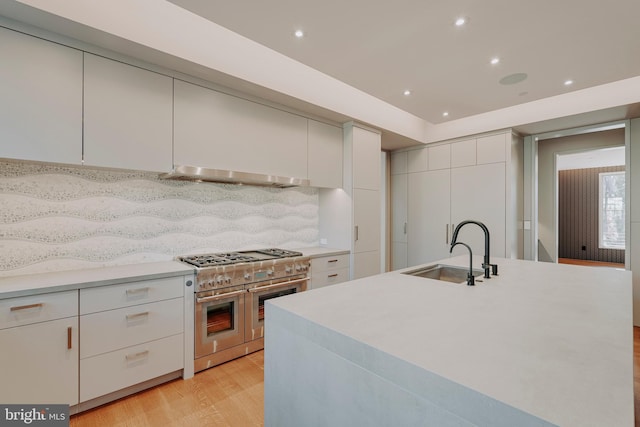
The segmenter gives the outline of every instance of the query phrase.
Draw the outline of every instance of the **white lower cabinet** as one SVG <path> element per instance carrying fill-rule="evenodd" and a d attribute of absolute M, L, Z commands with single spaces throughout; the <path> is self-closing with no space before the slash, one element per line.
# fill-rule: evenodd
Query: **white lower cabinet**
<path fill-rule="evenodd" d="M 179 334 L 133 346 L 128 347 L 80 360 L 80 400 L 84 402 L 163 375 L 182 368 L 183 362 L 183 335 Z"/>
<path fill-rule="evenodd" d="M 77 291 L 61 292 L 0 300 L 0 377 L 4 386 L 0 387 L 0 401 L 4 404 L 65 404 L 74 405 L 78 403 L 78 300 Z"/>
<path fill-rule="evenodd" d="M 183 281 L 182 276 L 166 279 L 142 281 L 80 290 L 80 325 L 81 329 L 80 372 L 80 402 L 85 402 L 164 375 L 180 370 L 184 367 L 183 354 L 184 339 Z"/>
<path fill-rule="evenodd" d="M 349 254 L 340 254 L 342 255 L 320 257 L 311 259 L 311 274 L 310 289 L 316 289 L 344 282 L 349 280 L 350 267 Z"/>

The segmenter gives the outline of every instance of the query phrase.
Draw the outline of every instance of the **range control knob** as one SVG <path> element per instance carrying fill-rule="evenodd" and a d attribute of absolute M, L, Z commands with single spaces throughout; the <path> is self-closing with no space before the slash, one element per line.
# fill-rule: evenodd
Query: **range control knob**
<path fill-rule="evenodd" d="M 285 273 L 291 273 L 292 271 L 292 267 L 288 265 L 288 266 L 285 267 Z"/>
<path fill-rule="evenodd" d="M 227 276 L 226 275 L 224 279 L 225 283 L 230 284 L 231 282 L 231 277 Z"/>
<path fill-rule="evenodd" d="M 246 280 L 250 280 L 251 279 L 251 275 L 249 273 L 245 273 L 244 275 L 244 279 Z"/>
<path fill-rule="evenodd" d="M 270 269 L 266 271 L 267 276 L 272 276 L 274 272 L 272 269 Z"/>

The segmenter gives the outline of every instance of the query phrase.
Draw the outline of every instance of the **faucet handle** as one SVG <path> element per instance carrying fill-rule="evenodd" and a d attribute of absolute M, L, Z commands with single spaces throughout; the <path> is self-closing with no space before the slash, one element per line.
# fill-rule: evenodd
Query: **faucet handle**
<path fill-rule="evenodd" d="M 496 264 L 490 264 L 492 271 L 492 275 L 497 276 L 498 274 L 498 265 Z"/>
<path fill-rule="evenodd" d="M 467 273 L 467 285 L 470 286 L 475 286 L 475 278 L 471 273 Z"/>

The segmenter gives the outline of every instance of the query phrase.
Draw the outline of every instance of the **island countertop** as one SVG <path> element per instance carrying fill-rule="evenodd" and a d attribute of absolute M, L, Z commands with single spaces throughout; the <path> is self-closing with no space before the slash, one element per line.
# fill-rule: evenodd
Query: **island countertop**
<path fill-rule="evenodd" d="M 269 301 L 267 308 L 265 380 L 266 403 L 273 402 L 271 370 L 278 354 L 269 355 L 269 339 L 279 340 L 277 329 L 282 328 L 358 366 L 465 421 L 458 425 L 509 425 L 509 420 L 521 422 L 531 415 L 532 425 L 586 426 L 633 426 L 633 349 L 631 272 L 606 268 L 582 267 L 503 259 L 491 259 L 499 265 L 499 275 L 488 279 L 477 278 L 476 286 L 459 285 L 403 274 L 417 267 L 383 274 Z M 449 265 L 468 266 L 468 257 L 461 256 L 441 261 Z M 265 411 L 266 420 L 273 420 L 278 408 Z M 474 266 L 481 265 L 481 259 L 474 257 Z"/>

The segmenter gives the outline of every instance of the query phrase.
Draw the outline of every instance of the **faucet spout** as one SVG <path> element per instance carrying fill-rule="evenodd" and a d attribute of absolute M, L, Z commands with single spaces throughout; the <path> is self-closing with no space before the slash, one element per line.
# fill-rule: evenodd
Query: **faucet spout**
<path fill-rule="evenodd" d="M 493 275 L 497 275 L 497 264 L 490 264 L 490 234 L 488 228 L 482 222 L 471 220 L 465 220 L 457 225 L 453 233 L 451 241 L 451 250 L 456 243 L 458 235 L 460 229 L 467 224 L 474 224 L 478 226 L 483 230 L 484 234 L 485 251 L 483 260 L 484 278 L 490 278 L 490 270 L 492 271 Z"/>
<path fill-rule="evenodd" d="M 467 275 L 467 285 L 470 286 L 474 286 L 475 284 L 475 278 L 473 274 L 473 269 L 472 265 L 473 261 L 473 257 L 471 247 L 466 244 L 462 242 L 457 242 L 453 244 L 452 244 L 450 248 L 450 253 L 452 252 L 454 247 L 457 245 L 462 245 L 466 247 L 468 249 L 469 253 L 470 262 L 469 265 L 469 271 Z"/>

